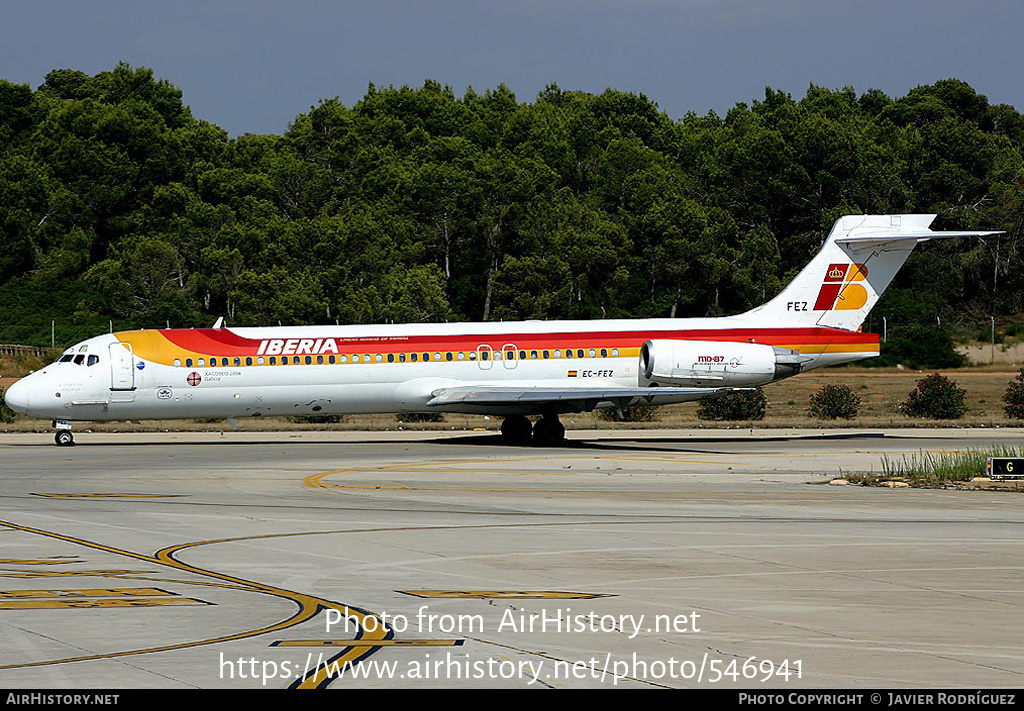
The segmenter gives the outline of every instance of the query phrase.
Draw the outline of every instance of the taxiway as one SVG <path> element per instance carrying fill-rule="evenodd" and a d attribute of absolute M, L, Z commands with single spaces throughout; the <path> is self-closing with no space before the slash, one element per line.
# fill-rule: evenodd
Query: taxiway
<path fill-rule="evenodd" d="M 489 433 L 200 433 L 80 434 L 76 448 L 56 448 L 45 434 L 0 434 L 0 685 L 10 688 L 365 687 L 728 687 L 733 688 L 1006 687 L 1024 684 L 1024 654 L 1018 634 L 1024 622 L 1024 498 L 1013 492 L 865 488 L 825 484 L 841 472 L 880 471 L 881 456 L 1024 443 L 1024 430 L 795 431 L 576 431 L 565 448 L 505 448 Z"/>

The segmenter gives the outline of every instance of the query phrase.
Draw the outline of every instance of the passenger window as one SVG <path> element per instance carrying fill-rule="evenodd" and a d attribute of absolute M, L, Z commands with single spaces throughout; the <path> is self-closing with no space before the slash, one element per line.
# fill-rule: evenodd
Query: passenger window
<path fill-rule="evenodd" d="M 193 367 L 193 361 L 191 358 L 187 358 L 185 362 L 186 363 L 186 367 L 190 368 Z"/>
<path fill-rule="evenodd" d="M 257 364 L 261 366 L 265 365 L 265 360 L 263 356 L 259 356 L 257 359 Z"/>
<path fill-rule="evenodd" d="M 390 363 L 394 363 L 395 361 L 395 356 L 393 353 L 389 353 L 387 357 L 387 361 Z"/>
<path fill-rule="evenodd" d="M 601 356 L 602 358 L 607 357 L 607 349 L 601 349 Z"/>
<path fill-rule="evenodd" d="M 198 367 L 205 367 L 205 359 L 203 358 L 199 358 L 198 361 Z"/>
<path fill-rule="evenodd" d="M 461 351 L 457 353 L 457 358 L 460 362 L 465 360 L 465 353 Z"/>
<path fill-rule="evenodd" d="M 584 356 L 584 350 L 582 349 L 577 349 L 577 357 L 579 358 L 583 358 Z"/>
<path fill-rule="evenodd" d="M 538 353 L 535 349 L 530 352 L 530 359 L 534 360 L 538 358 Z"/>
<path fill-rule="evenodd" d="M 588 354 L 590 358 L 592 358 L 596 357 L 596 353 L 595 349 L 591 348 Z"/>
<path fill-rule="evenodd" d="M 550 354 L 548 350 L 544 350 L 542 353 L 543 360 L 544 359 L 548 359 L 550 356 Z"/>
<path fill-rule="evenodd" d="M 383 358 L 381 354 L 376 354 L 374 358 L 375 363 L 379 363 L 383 362 Z"/>
<path fill-rule="evenodd" d="M 305 359 L 305 364 L 310 365 L 312 364 L 312 356 L 306 354 Z"/>
<path fill-rule="evenodd" d="M 561 351 L 559 350 L 553 350 L 553 355 L 555 359 L 560 359 L 561 357 Z"/>
<path fill-rule="evenodd" d="M 235 367 L 239 367 L 241 365 L 241 361 L 239 357 L 235 357 L 234 360 L 234 365 Z"/>
<path fill-rule="evenodd" d="M 613 348 L 615 349 L 612 349 L 612 357 L 616 358 L 619 357 L 619 352 L 617 348 Z"/>
<path fill-rule="evenodd" d="M 330 355 L 329 354 L 328 359 L 329 364 L 335 364 L 336 362 L 336 358 L 334 355 Z"/>
<path fill-rule="evenodd" d="M 322 355 L 318 355 L 317 358 L 317 364 L 323 364 L 324 362 L 324 358 Z"/>
<path fill-rule="evenodd" d="M 407 361 L 407 357 L 405 353 L 400 353 L 399 356 L 399 362 L 403 363 Z"/>
<path fill-rule="evenodd" d="M 181 360 L 176 358 L 173 363 L 174 367 L 181 367 Z"/>
<path fill-rule="evenodd" d="M 480 354 L 481 360 L 485 361 L 489 359 L 489 351 L 484 350 L 480 352 Z"/>
<path fill-rule="evenodd" d="M 527 356 L 527 354 L 525 350 L 519 352 L 519 359 L 521 360 L 525 360 Z"/>
<path fill-rule="evenodd" d="M 412 362 L 417 362 L 418 360 L 418 354 L 416 353 L 412 353 L 410 357 Z"/>
<path fill-rule="evenodd" d="M 216 358 L 212 357 L 210 359 L 210 365 L 211 367 L 215 367 L 217 365 L 217 361 Z"/>
<path fill-rule="evenodd" d="M 428 362 L 430 359 L 430 354 L 428 353 L 423 353 L 423 360 L 424 362 Z"/>
<path fill-rule="evenodd" d="M 341 355 L 340 358 L 340 362 L 345 365 L 348 361 L 348 356 L 346 355 Z"/>
<path fill-rule="evenodd" d="M 468 356 L 470 361 L 476 361 L 477 359 L 477 355 L 476 351 L 471 351 Z"/>

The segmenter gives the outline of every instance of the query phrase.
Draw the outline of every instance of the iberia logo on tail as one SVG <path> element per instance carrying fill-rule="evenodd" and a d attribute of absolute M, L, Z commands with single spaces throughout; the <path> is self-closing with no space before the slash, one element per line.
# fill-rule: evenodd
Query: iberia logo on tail
<path fill-rule="evenodd" d="M 825 277 L 814 306 L 814 310 L 849 310 L 862 308 L 868 301 L 868 291 L 862 283 L 868 274 L 865 265 L 854 263 L 852 264 L 830 264 L 826 271 Z"/>

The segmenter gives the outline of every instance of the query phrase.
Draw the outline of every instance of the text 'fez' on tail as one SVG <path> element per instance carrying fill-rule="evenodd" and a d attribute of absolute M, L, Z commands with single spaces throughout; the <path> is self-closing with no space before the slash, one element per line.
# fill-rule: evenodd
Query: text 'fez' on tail
<path fill-rule="evenodd" d="M 848 215 L 837 220 L 819 253 L 781 293 L 769 302 L 750 311 L 745 315 L 773 322 L 830 327 L 856 331 L 918 243 L 936 238 L 995 235 L 998 231 L 954 231 L 934 232 L 928 227 L 935 218 L 935 214 L 911 214 L 907 215 Z"/>

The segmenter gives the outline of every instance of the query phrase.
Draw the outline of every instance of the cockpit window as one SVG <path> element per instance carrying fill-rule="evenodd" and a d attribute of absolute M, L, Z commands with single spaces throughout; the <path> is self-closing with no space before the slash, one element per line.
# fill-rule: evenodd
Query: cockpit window
<path fill-rule="evenodd" d="M 95 355 L 88 355 L 87 360 L 87 366 L 93 366 L 99 362 L 99 356 Z"/>
<path fill-rule="evenodd" d="M 85 359 L 85 355 L 81 354 L 80 354 L 74 357 L 74 363 L 77 365 L 82 365 Z"/>
<path fill-rule="evenodd" d="M 64 354 L 59 358 L 58 362 L 59 362 L 63 363 L 72 361 L 74 357 L 73 354 Z"/>

